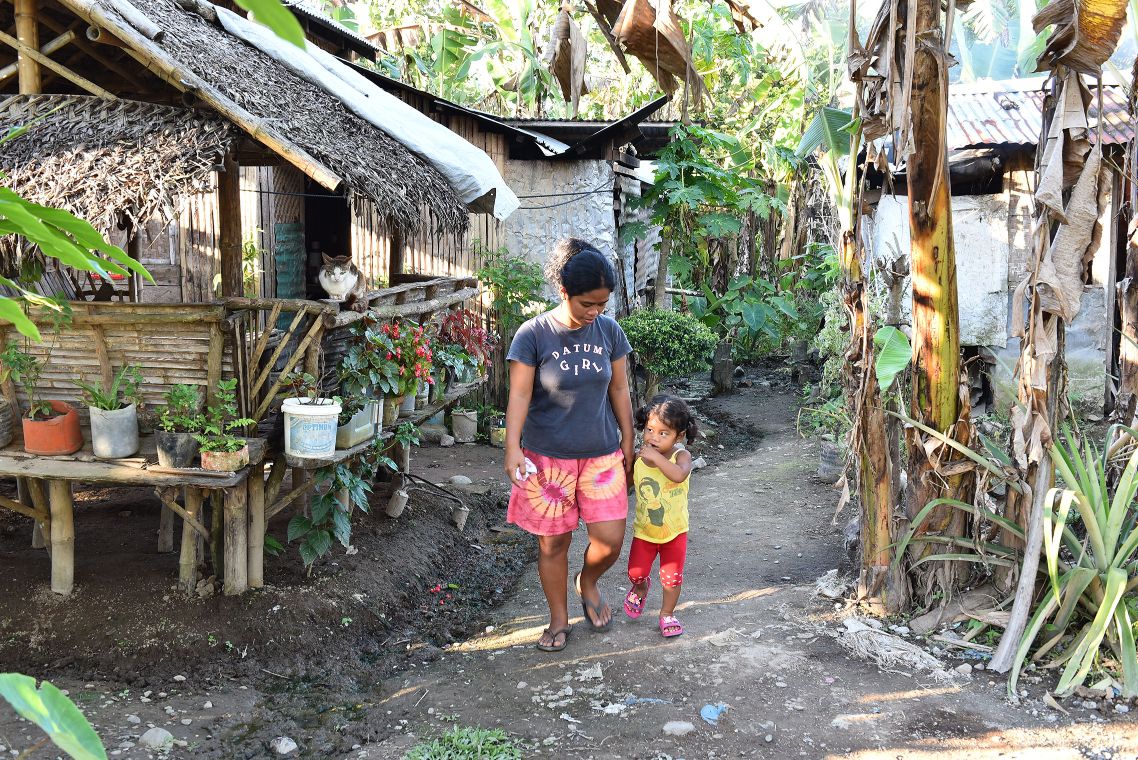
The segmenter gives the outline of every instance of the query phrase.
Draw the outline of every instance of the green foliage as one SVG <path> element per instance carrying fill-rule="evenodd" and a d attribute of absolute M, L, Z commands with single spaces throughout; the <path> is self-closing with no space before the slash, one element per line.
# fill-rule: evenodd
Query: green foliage
<path fill-rule="evenodd" d="M 15 673 L 2 673 L 0 677 L 0 694 L 21 717 L 39 726 L 57 747 L 75 760 L 107 760 L 107 754 L 97 734 L 75 704 L 54 685 L 44 680 L 37 689 L 35 678 Z"/>
<path fill-rule="evenodd" d="M 338 397 L 341 410 L 338 419 L 338 425 L 342 426 L 348 424 L 356 414 L 362 410 L 368 401 L 366 398 L 353 394 L 348 394 L 342 397 Z"/>
<path fill-rule="evenodd" d="M 288 397 L 297 399 L 302 403 L 315 404 L 321 397 L 321 391 L 318 380 L 311 374 L 298 369 L 280 378 L 283 394 Z"/>
<path fill-rule="evenodd" d="M 43 357 L 37 357 L 23 350 L 15 343 L 8 343 L 0 354 L 0 373 L 5 381 L 10 378 L 13 382 L 22 387 L 29 400 L 29 407 L 27 416 L 31 419 L 46 418 L 55 414 L 49 403 L 39 398 L 38 383 L 44 369 L 58 342 L 61 329 L 71 323 L 72 312 L 69 304 L 60 297 L 47 299 L 39 298 L 39 302 L 47 308 L 45 313 L 50 325 L 53 340 L 45 345 Z"/>
<path fill-rule="evenodd" d="M 346 393 L 364 395 L 374 393 L 385 396 L 395 396 L 399 394 L 400 384 L 400 368 L 394 357 L 395 346 L 393 340 L 383 329 L 383 322 L 371 311 L 351 325 L 347 351 L 341 363 L 340 378 Z"/>
<path fill-rule="evenodd" d="M 213 452 L 235 452 L 241 450 L 247 443 L 244 438 L 233 433 L 256 422 L 252 419 L 240 417 L 236 399 L 237 379 L 219 380 L 215 396 L 216 400 L 208 409 L 200 432 L 193 433 L 193 437 L 198 441 L 202 450 Z"/>
<path fill-rule="evenodd" d="M 303 30 L 292 12 L 285 7 L 279 0 L 236 0 L 237 4 L 244 9 L 252 13 L 256 21 L 265 25 L 279 37 L 303 49 L 306 44 Z"/>
<path fill-rule="evenodd" d="M 404 760 L 522 760 L 521 748 L 509 738 L 505 731 L 498 729 L 492 730 L 457 726 L 444 735 L 431 741 L 416 745 L 404 756 Z"/>
<path fill-rule="evenodd" d="M 491 292 L 493 315 L 503 341 L 508 342 L 522 323 L 534 313 L 547 305 L 542 293 L 545 283 L 544 275 L 541 267 L 522 256 L 512 254 L 504 247 L 491 251 L 475 243 L 475 254 L 483 263 L 476 273 L 477 277 Z"/>
<path fill-rule="evenodd" d="M 642 365 L 650 373 L 660 378 L 673 377 L 710 368 L 710 360 L 718 341 L 714 333 L 697 319 L 689 314 L 652 309 L 637 310 L 619 321 Z"/>
<path fill-rule="evenodd" d="M 452 378 L 464 377 L 469 374 L 477 373 L 482 364 L 475 358 L 471 356 L 459 345 L 446 343 L 437 337 L 432 340 L 432 361 L 436 377 L 441 377 L 448 373 Z"/>
<path fill-rule="evenodd" d="M 98 385 L 75 379 L 74 384 L 83 391 L 83 395 L 89 406 L 102 410 L 115 410 L 124 408 L 130 404 L 142 405 L 142 398 L 140 389 L 144 379 L 139 364 L 129 364 L 122 367 L 114 377 L 109 388 L 103 388 Z"/>
<path fill-rule="evenodd" d="M 393 435 L 393 441 L 398 444 L 407 448 L 419 445 L 421 441 L 419 428 L 414 424 L 410 422 L 404 422 L 398 426 Z"/>
<path fill-rule="evenodd" d="M 1138 491 L 1138 449 L 1131 445 L 1123 462 L 1111 460 L 1109 453 L 1114 431 L 1122 429 L 1125 435 L 1138 436 L 1138 431 L 1112 426 L 1102 453 L 1089 440 L 1080 448 L 1068 432 L 1051 447 L 1052 459 L 1065 487 L 1050 488 L 1045 499 L 1044 524 L 1044 557 L 1049 586 L 1030 620 L 1020 642 L 1008 688 L 1014 694 L 1019 674 L 1040 634 L 1044 638 L 1031 657 L 1036 661 L 1049 654 L 1053 666 L 1064 666 L 1055 693 L 1067 696 L 1083 683 L 1093 667 L 1108 655 L 1117 663 L 1124 698 L 1138 697 L 1138 655 L 1135 648 L 1136 600 L 1131 592 L 1138 584 L 1138 566 L 1135 562 L 1138 545 L 1138 511 L 1134 502 Z"/>
<path fill-rule="evenodd" d="M 264 252 L 257 245 L 252 234 L 242 241 L 242 272 L 243 292 L 246 297 L 255 297 L 259 294 L 260 286 L 261 264 Z"/>
<path fill-rule="evenodd" d="M 803 319 L 792 292 L 779 290 L 779 285 L 758 277 L 736 277 L 721 296 L 714 294 L 706 283 L 702 287 L 704 297 L 690 300 L 691 311 L 702 323 L 722 337 L 741 338 L 744 343 L 751 344 L 764 338 L 776 344 L 780 343 L 784 337 L 797 331 Z"/>
<path fill-rule="evenodd" d="M 177 432 L 190 433 L 199 431 L 205 422 L 204 417 L 201 413 L 202 401 L 199 385 L 175 384 L 165 393 L 164 398 L 166 405 L 159 415 L 159 427 L 166 432 Z"/>
<path fill-rule="evenodd" d="M 317 470 L 315 475 L 317 495 L 311 501 L 311 518 L 298 513 L 288 524 L 287 541 L 300 541 L 298 550 L 304 564 L 310 571 L 314 563 L 329 552 L 336 541 L 346 548 L 350 546 L 352 528 L 351 523 L 351 509 L 358 508 L 365 513 L 370 509 L 368 497 L 371 491 L 369 483 L 383 467 L 396 472 L 397 466 L 385 453 L 385 443 L 377 438 L 367 451 L 349 462 L 342 462 Z M 340 496 L 347 493 L 347 502 L 342 502 Z"/>
<path fill-rule="evenodd" d="M 912 359 L 912 348 L 905 334 L 895 327 L 885 326 L 878 329 L 874 336 L 874 345 L 877 353 L 875 365 L 876 376 L 882 392 L 888 390 L 892 385 L 897 375 L 906 369 Z"/>

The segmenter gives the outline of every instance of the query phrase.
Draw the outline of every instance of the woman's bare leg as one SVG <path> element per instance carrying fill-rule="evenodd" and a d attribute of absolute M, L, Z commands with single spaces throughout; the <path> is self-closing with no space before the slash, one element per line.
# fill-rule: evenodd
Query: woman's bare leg
<path fill-rule="evenodd" d="M 583 598 L 596 605 L 601 605 L 601 596 L 597 587 L 598 580 L 618 560 L 624 540 L 626 521 L 622 519 L 587 524 L 589 543 L 585 555 L 580 581 L 580 590 Z M 604 604 L 601 608 L 601 615 L 599 619 L 590 619 L 595 626 L 606 626 L 612 618 L 612 611 L 608 604 Z"/>
<path fill-rule="evenodd" d="M 539 577 L 546 597 L 550 615 L 549 631 L 555 631 L 565 628 L 568 624 L 567 594 L 568 572 L 568 552 L 572 538 L 572 532 L 553 536 L 538 536 L 539 553 L 538 564 Z M 547 634 L 542 636 L 541 643 L 548 645 L 559 645 L 564 638 L 560 636 L 554 637 Z"/>

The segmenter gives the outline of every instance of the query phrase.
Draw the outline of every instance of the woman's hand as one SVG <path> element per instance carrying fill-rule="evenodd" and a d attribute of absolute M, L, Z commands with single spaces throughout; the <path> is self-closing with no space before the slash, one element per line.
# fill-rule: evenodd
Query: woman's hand
<path fill-rule="evenodd" d="M 626 474 L 626 479 L 630 484 L 632 481 L 632 476 L 636 454 L 635 453 L 632 440 L 628 441 L 622 441 L 621 448 L 624 459 L 624 467 Z"/>
<path fill-rule="evenodd" d="M 516 486 L 521 487 L 525 480 L 519 480 L 517 476 L 519 472 L 525 474 L 526 471 L 524 454 L 520 448 L 508 447 L 505 454 L 504 467 L 506 472 L 511 482 Z"/>

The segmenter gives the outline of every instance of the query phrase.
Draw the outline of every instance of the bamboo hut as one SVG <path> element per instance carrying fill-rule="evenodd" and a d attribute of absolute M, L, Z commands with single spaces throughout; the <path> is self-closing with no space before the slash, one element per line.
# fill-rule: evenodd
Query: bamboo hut
<path fill-rule="evenodd" d="M 283 374 L 299 367 L 315 373 L 334 356 L 348 325 L 359 316 L 324 300 L 314 281 L 321 254 L 354 255 L 371 286 L 369 302 L 380 315 L 428 319 L 477 295 L 476 283 L 467 277 L 400 279 L 403 241 L 418 236 L 459 239 L 466 235 L 472 214 L 506 215 L 512 194 L 497 172 L 465 175 L 420 143 L 413 152 L 328 79 L 232 29 L 244 20 L 224 7 L 199 0 L 21 0 L 0 10 L 0 37 L 10 54 L 0 65 L 0 128 L 32 127 L 0 144 L 0 164 L 11 188 L 34 202 L 72 210 L 146 266 L 155 279 L 101 280 L 48 261 L 32 287 L 70 300 L 74 317 L 43 346 L 30 348 L 48 360 L 39 385 L 55 399 L 78 400 L 73 380 L 106 381 L 116 368 L 135 363 L 143 369 L 145 400 L 155 404 L 173 382 L 199 384 L 212 394 L 221 378 L 235 378 L 241 413 L 269 425 Z M 207 543 L 227 594 L 261 585 L 263 540 L 267 521 L 311 491 L 310 469 L 353 457 L 364 445 L 319 462 L 289 460 L 269 438 L 254 440 L 250 467 L 220 476 L 194 471 L 166 471 L 154 465 L 150 443 L 133 460 L 95 460 L 88 448 L 67 459 L 25 456 L 16 445 L 0 451 L 0 477 L 20 478 L 20 501 L 0 497 L 0 505 L 30 517 L 52 552 L 52 589 L 66 595 L 74 585 L 72 482 L 116 483 L 156 488 L 164 506 L 159 549 L 173 550 L 173 516 L 183 518 L 179 583 L 192 591 Z M 39 254 L 14 238 L 0 238 L 0 270 L 10 275 L 33 270 Z M 28 403 L 9 383 L 2 391 L 16 404 Z M 383 249 L 384 256 L 359 256 L 365 245 Z M 204 520 L 203 504 L 213 502 L 211 521 Z M 477 151 L 466 156 L 494 165 Z M 468 388 L 442 400 L 451 404 Z M 291 491 L 281 487 L 291 470 Z"/>

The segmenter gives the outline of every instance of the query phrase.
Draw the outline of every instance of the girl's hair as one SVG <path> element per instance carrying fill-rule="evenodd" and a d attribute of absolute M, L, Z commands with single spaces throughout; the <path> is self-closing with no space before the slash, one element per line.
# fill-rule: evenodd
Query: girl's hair
<path fill-rule="evenodd" d="M 569 296 L 574 296 L 602 288 L 610 290 L 615 290 L 616 276 L 609 259 L 590 243 L 576 238 L 564 238 L 556 244 L 545 267 L 546 278 L 553 284 L 562 287 Z"/>
<path fill-rule="evenodd" d="M 688 443 L 693 443 L 698 433 L 698 428 L 694 414 L 687 403 L 677 397 L 661 394 L 652 398 L 649 403 L 639 409 L 635 416 L 636 428 L 643 431 L 650 416 L 656 416 L 660 421 L 671 429 L 684 435 Z"/>

